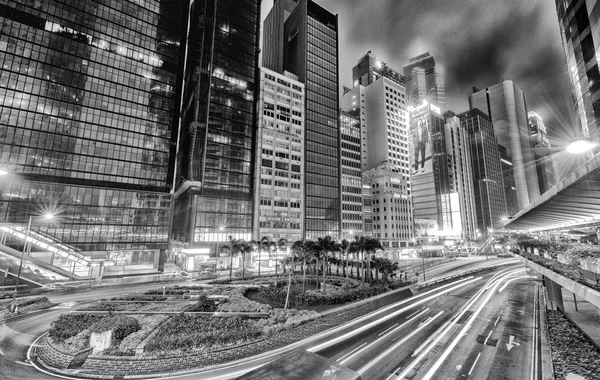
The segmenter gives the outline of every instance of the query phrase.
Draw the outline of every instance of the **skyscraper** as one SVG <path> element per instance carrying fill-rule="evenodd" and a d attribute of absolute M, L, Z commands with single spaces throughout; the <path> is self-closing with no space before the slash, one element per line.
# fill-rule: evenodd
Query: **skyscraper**
<path fill-rule="evenodd" d="M 600 72 L 598 65 L 596 52 L 600 47 L 600 37 L 597 32 L 598 28 L 598 16 L 597 12 L 599 5 L 597 0 L 588 1 L 580 0 L 556 0 L 556 5 L 561 36 L 566 58 L 567 67 L 576 118 L 580 127 L 581 137 L 590 138 L 596 141 L 600 139 Z"/>
<path fill-rule="evenodd" d="M 117 2 L 61 2 L 41 0 L 37 1 L 3 2 L 0 6 L 0 67 L 0 167 L 10 173 L 0 185 L 0 221 L 23 231 L 29 217 L 44 211 L 55 211 L 57 223 L 33 224 L 33 230 L 89 256 L 93 254 L 111 258 L 117 264 L 143 264 L 158 269 L 159 258 L 168 246 L 172 186 L 174 181 L 175 145 L 177 138 L 179 96 L 182 80 L 182 54 L 185 41 L 187 1 L 162 1 L 144 2 L 124 0 Z"/>
<path fill-rule="evenodd" d="M 300 82 L 304 83 L 306 91 L 305 109 L 305 238 L 314 239 L 328 234 L 337 239 L 340 233 L 340 162 L 338 83 L 338 24 L 337 15 L 332 14 L 311 0 L 275 0 L 273 8 L 265 20 L 266 31 L 263 46 L 264 59 L 263 66 L 274 71 L 286 70 L 297 75 Z"/>
<path fill-rule="evenodd" d="M 189 43 L 185 74 L 186 84 L 183 96 L 181 135 L 178 151 L 178 161 L 173 230 L 173 238 L 186 242 L 195 249 L 192 254 L 204 255 L 203 262 L 216 248 L 216 242 L 228 241 L 228 236 L 251 240 L 254 185 L 255 135 L 257 92 L 259 80 L 258 53 L 260 8 L 258 0 L 234 0 L 226 1 L 196 0 L 191 7 Z"/>
<path fill-rule="evenodd" d="M 505 80 L 482 90 L 478 90 L 469 96 L 470 109 L 478 108 L 488 115 L 494 126 L 494 133 L 500 145 L 506 147 L 507 155 L 512 158 L 514 178 L 518 208 L 520 210 L 539 197 L 540 193 L 535 166 L 533 151 L 531 145 L 527 114 L 526 96 L 511 80 Z"/>
<path fill-rule="evenodd" d="M 415 105 L 424 100 L 434 104 L 443 109 L 446 109 L 445 94 L 445 75 L 443 67 L 437 65 L 433 57 L 427 52 L 409 60 L 409 63 L 404 68 L 405 84 L 406 90 L 407 104 L 411 105 Z"/>
<path fill-rule="evenodd" d="M 458 115 L 464 129 L 469 133 L 471 150 L 475 205 L 478 229 L 484 233 L 490 228 L 498 229 L 503 227 L 502 218 L 513 215 L 507 213 L 499 146 L 495 136 L 493 126 L 488 116 L 476 108 Z"/>
<path fill-rule="evenodd" d="M 404 85 L 404 76 L 388 66 L 386 63 L 378 59 L 369 50 L 358 62 L 356 66 L 354 66 L 352 70 L 353 80 L 353 88 L 359 85 L 368 86 L 380 77 L 384 76 L 394 81 L 399 84 Z"/>
<path fill-rule="evenodd" d="M 364 233 L 363 224 L 363 216 L 362 181 L 361 128 L 358 111 L 351 113 L 341 111 L 340 116 L 341 148 L 341 164 L 342 172 L 341 176 L 342 194 L 342 238 L 350 240 L 356 235 L 360 236 Z"/>
<path fill-rule="evenodd" d="M 528 116 L 531 142 L 533 149 L 540 194 L 544 193 L 549 189 L 556 184 L 556 180 L 554 162 L 551 155 L 551 147 L 548 138 L 546 128 L 542 119 L 535 111 L 529 111 Z"/>
<path fill-rule="evenodd" d="M 256 184 L 257 192 L 254 203 L 254 228 L 253 239 L 258 240 L 265 236 L 277 240 L 283 238 L 290 242 L 298 240 L 303 236 L 304 170 L 304 85 L 297 80 L 297 76 L 288 72 L 281 74 L 262 68 L 261 73 L 259 108 L 257 137 Z"/>

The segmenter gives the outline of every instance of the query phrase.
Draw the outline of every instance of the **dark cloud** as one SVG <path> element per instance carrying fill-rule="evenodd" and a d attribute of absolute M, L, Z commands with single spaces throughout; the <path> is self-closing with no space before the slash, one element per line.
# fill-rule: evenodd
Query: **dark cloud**
<path fill-rule="evenodd" d="M 316 0 L 319 4 L 333 13 L 338 13 L 340 28 L 340 80 L 343 85 L 351 86 L 351 70 L 359 58 L 370 50 L 391 67 L 401 71 L 410 58 L 428 50 L 446 70 L 446 86 L 448 106 L 456 112 L 462 112 L 468 108 L 468 98 L 473 86 L 483 88 L 494 84 L 503 79 L 512 79 L 527 95 L 529 109 L 536 110 L 544 119 L 552 135 L 559 137 L 573 135 L 569 130 L 574 127 L 574 120 L 565 63 L 554 2 L 549 0 L 352 0 Z M 266 9 L 270 9 L 270 0 L 265 2 Z"/>

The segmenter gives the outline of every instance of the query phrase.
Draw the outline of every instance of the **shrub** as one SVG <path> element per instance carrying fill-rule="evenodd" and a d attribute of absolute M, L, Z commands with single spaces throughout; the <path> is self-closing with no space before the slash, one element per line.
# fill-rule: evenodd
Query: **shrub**
<path fill-rule="evenodd" d="M 215 301 L 206 297 L 206 295 L 200 295 L 200 296 L 197 303 L 187 308 L 185 311 L 192 312 L 214 312 L 217 310 L 217 306 Z"/>
<path fill-rule="evenodd" d="M 139 330 L 140 326 L 138 320 L 133 317 L 121 315 L 115 316 L 109 315 L 95 323 L 90 328 L 91 332 L 99 333 L 105 331 L 112 330 L 113 332 L 112 337 L 119 342 L 121 341 L 130 334 Z"/>
<path fill-rule="evenodd" d="M 229 295 L 229 299 L 217 306 L 217 311 L 230 312 L 267 312 L 272 309 L 270 305 L 269 305 L 250 300 L 242 295 L 241 293 L 236 293 Z"/>
<path fill-rule="evenodd" d="M 49 337 L 58 342 L 64 342 L 65 340 L 74 336 L 86 329 L 87 329 L 100 320 L 103 316 L 96 316 L 85 314 L 62 314 L 59 318 L 51 323 L 51 327 L 48 334 Z"/>

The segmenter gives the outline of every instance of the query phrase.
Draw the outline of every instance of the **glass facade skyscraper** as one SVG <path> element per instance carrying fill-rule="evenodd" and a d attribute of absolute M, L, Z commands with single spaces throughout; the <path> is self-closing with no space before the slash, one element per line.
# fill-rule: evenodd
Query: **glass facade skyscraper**
<path fill-rule="evenodd" d="M 206 256 L 215 253 L 217 242 L 227 242 L 228 236 L 250 240 L 252 229 L 254 175 L 256 109 L 259 78 L 258 61 L 259 22 L 260 2 L 255 0 L 196 0 L 191 7 L 189 45 L 186 61 L 185 84 L 183 98 L 181 136 L 179 143 L 173 231 L 173 238 L 186 243 Z"/>
<path fill-rule="evenodd" d="M 332 14 L 311 0 L 276 0 L 273 7 L 265 21 L 265 29 L 277 33 L 283 31 L 283 39 L 271 34 L 266 34 L 263 46 L 265 59 L 263 63 L 266 68 L 276 71 L 283 69 L 297 75 L 306 88 L 305 167 L 305 238 L 312 240 L 328 234 L 335 239 L 339 238 L 341 228 L 340 221 L 340 132 L 338 114 L 338 24 L 337 15 Z"/>
<path fill-rule="evenodd" d="M 542 118 L 534 111 L 530 111 L 528 114 L 529 125 L 531 141 L 533 149 L 540 194 L 543 194 L 556 184 L 556 171 L 554 167 L 554 162 L 552 158 L 552 153 L 550 143 L 548 139 L 547 131 Z"/>
<path fill-rule="evenodd" d="M 445 96 L 445 73 L 443 67 L 436 64 L 434 57 L 427 53 L 425 53 L 410 59 L 408 64 L 404 67 L 404 71 L 407 103 L 410 105 L 416 105 L 423 101 L 427 101 L 434 104 L 443 109 L 446 107 Z"/>
<path fill-rule="evenodd" d="M 600 12 L 600 2 L 596 0 L 556 0 L 556 5 L 561 36 L 566 58 L 567 68 L 574 105 L 575 114 L 583 137 L 600 140 L 600 73 L 597 52 L 600 48 L 600 30 L 599 26 Z"/>
<path fill-rule="evenodd" d="M 81 1 L 23 0 L 18 2 L 2 0 L 0 6 L 0 166 L 9 173 L 0 185 L 0 221 L 17 227 L 26 225 L 29 216 L 45 211 L 56 212 L 56 223 L 33 226 L 36 231 L 80 250 L 107 256 L 117 263 L 157 263 L 160 250 L 167 249 L 175 156 L 174 152 L 178 122 L 177 104 L 182 80 L 180 73 L 188 3 L 182 0 L 127 1 L 123 0 Z"/>

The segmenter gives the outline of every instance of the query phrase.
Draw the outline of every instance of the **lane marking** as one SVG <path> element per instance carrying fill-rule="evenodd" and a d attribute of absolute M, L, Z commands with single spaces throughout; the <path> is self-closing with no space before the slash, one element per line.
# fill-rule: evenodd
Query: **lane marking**
<path fill-rule="evenodd" d="M 397 323 L 393 325 L 378 335 L 379 336 L 381 336 L 391 329 L 395 327 L 395 326 L 399 324 Z"/>
<path fill-rule="evenodd" d="M 484 342 L 484 345 L 486 345 L 488 340 L 489 340 L 490 337 L 492 333 L 492 330 L 490 330 L 490 331 Z"/>
<path fill-rule="evenodd" d="M 498 316 L 494 324 L 494 326 L 496 326 L 500 318 L 500 316 Z"/>
<path fill-rule="evenodd" d="M 364 343 L 354 349 L 341 357 L 337 360 L 339 361 L 343 360 L 346 356 L 350 355 L 357 350 L 358 350 L 365 345 L 367 345 L 368 342 L 364 342 Z"/>
<path fill-rule="evenodd" d="M 469 377 L 471 375 L 476 365 L 478 360 L 479 360 L 481 353 L 481 351 L 477 356 L 469 372 L 468 373 Z"/>
<path fill-rule="evenodd" d="M 419 310 L 413 313 L 406 318 L 409 318 L 410 320 L 411 317 L 421 311 Z"/>

